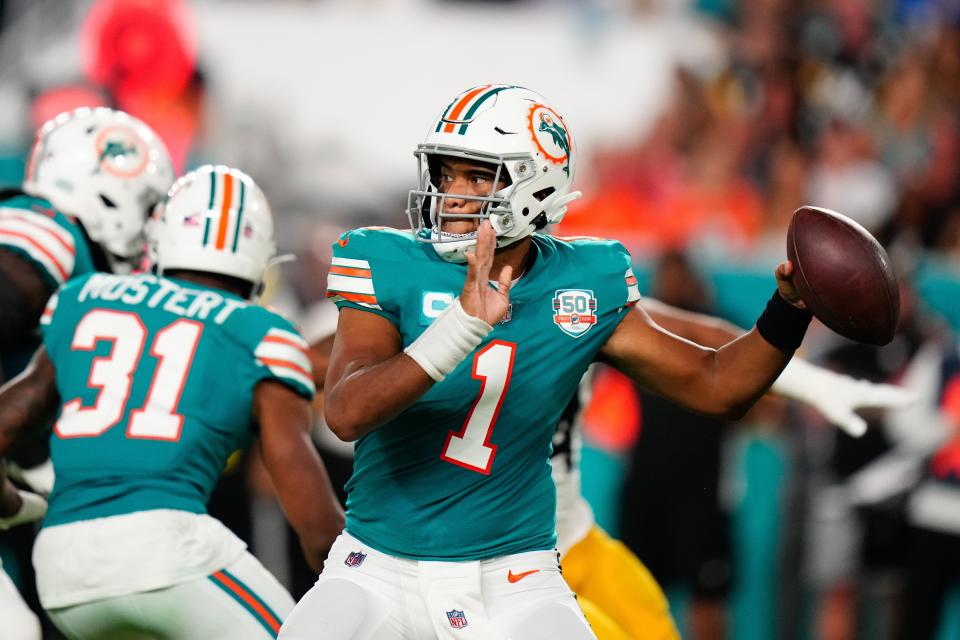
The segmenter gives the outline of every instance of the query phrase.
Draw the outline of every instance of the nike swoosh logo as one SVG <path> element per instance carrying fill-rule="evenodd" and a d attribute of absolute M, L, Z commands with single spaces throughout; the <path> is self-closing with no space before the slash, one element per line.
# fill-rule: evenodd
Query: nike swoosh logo
<path fill-rule="evenodd" d="M 515 583 L 532 574 L 539 572 L 541 570 L 532 570 L 516 574 L 514 574 L 511 569 L 508 573 L 507 579 L 511 583 Z"/>

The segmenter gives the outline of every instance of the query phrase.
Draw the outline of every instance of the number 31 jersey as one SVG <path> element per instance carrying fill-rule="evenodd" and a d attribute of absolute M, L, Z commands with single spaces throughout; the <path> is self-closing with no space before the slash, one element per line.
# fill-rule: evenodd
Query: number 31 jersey
<path fill-rule="evenodd" d="M 205 514 L 208 497 L 230 453 L 250 443 L 256 431 L 251 412 L 254 388 L 260 381 L 271 380 L 284 384 L 308 400 L 315 393 L 305 342 L 285 318 L 219 289 L 152 275 L 120 276 L 98 273 L 72 280 L 51 298 L 41 319 L 44 344 L 54 366 L 62 406 L 51 439 L 51 456 L 57 476 L 44 526 L 155 509 L 172 509 Z"/>
<path fill-rule="evenodd" d="M 373 548 L 396 556 L 425 560 L 475 560 L 555 547 L 555 491 L 549 463 L 553 434 L 559 417 L 583 375 L 639 293 L 626 250 L 617 242 L 590 239 L 564 240 L 534 234 L 531 249 L 536 256 L 530 268 L 512 287 L 510 311 L 478 348 L 410 408 L 355 443 L 354 473 L 348 484 L 347 531 Z M 361 229 L 344 234 L 334 246 L 327 293 L 341 309 L 347 307 L 381 315 L 395 326 L 406 348 L 462 291 L 467 266 L 443 261 L 431 246 L 416 241 L 410 232 L 387 229 Z"/>

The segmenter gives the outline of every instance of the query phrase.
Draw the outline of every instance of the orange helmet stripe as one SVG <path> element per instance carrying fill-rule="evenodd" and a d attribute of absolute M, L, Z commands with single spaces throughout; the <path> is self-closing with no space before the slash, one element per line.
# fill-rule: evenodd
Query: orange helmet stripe
<path fill-rule="evenodd" d="M 217 237 L 216 244 L 216 248 L 221 250 L 225 248 L 227 230 L 229 221 L 229 215 L 232 202 L 233 186 L 233 176 L 229 173 L 224 173 L 224 194 L 222 202 Z"/>
<path fill-rule="evenodd" d="M 474 97 L 488 89 L 492 85 L 486 85 L 476 88 L 469 92 L 460 100 L 449 114 L 444 116 L 444 120 L 457 120 L 460 115 Z M 453 133 L 455 126 L 453 122 L 447 122 L 442 130 L 447 133 Z"/>

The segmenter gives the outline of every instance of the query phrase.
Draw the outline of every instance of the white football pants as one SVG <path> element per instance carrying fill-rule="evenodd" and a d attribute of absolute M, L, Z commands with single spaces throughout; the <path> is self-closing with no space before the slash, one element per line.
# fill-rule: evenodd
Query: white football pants
<path fill-rule="evenodd" d="M 41 626 L 39 620 L 27 605 L 9 576 L 0 568 L 0 638 L 7 640 L 41 640 Z"/>
<path fill-rule="evenodd" d="M 265 640 L 276 637 L 283 620 L 294 606 L 293 599 L 279 582 L 247 551 L 242 556 L 227 567 L 206 577 L 181 583 L 165 588 L 98 600 L 48 611 L 51 618 L 59 629 L 72 640 L 199 640 Z"/>
<path fill-rule="evenodd" d="M 344 532 L 335 543 L 316 584 L 297 605 L 285 621 L 279 636 L 281 640 L 591 640 L 595 637 L 561 574 L 557 551 L 537 551 L 472 562 L 446 562 L 416 561 L 393 557 L 376 551 Z"/>

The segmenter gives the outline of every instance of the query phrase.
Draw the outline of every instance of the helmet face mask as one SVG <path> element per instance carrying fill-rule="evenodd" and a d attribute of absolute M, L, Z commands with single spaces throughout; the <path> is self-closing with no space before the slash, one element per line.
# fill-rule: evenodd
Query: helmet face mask
<path fill-rule="evenodd" d="M 121 271 L 124 264 L 136 259 L 143 249 L 143 227 L 153 209 L 162 199 L 175 177 L 170 155 L 156 133 L 141 121 L 123 112 L 105 108 L 82 108 L 58 115 L 41 127 L 31 153 L 23 188 L 26 193 L 49 200 L 53 206 L 80 221 L 91 240 L 101 246 L 111 258 L 115 268 Z"/>
<path fill-rule="evenodd" d="M 486 85 L 465 91 L 451 103 L 417 149 L 419 187 L 409 192 L 406 211 L 417 240 L 432 244 L 439 255 L 450 262 L 465 262 L 465 253 L 475 245 L 476 233 L 456 234 L 443 231 L 444 222 L 474 218 L 489 221 L 497 237 L 497 247 L 505 247 L 548 225 L 560 222 L 566 210 L 566 204 L 580 195 L 570 191 L 574 168 L 574 153 L 572 139 L 562 118 L 536 93 L 519 87 L 500 85 Z M 491 191 L 488 195 L 443 193 L 439 186 L 437 171 L 438 159 L 446 157 L 484 165 L 496 172 Z M 477 213 L 445 213 L 445 201 L 450 197 L 482 203 Z M 501 177 L 506 184 L 497 190 Z"/>
<path fill-rule="evenodd" d="M 407 213 L 413 227 L 417 227 L 415 216 L 419 218 L 420 231 L 417 236 L 426 242 L 444 244 L 470 242 L 475 242 L 475 232 L 463 234 L 443 231 L 444 222 L 469 219 L 490 220 L 496 230 L 508 230 L 512 225 L 512 213 L 509 195 L 515 186 L 507 167 L 507 162 L 524 159 L 490 156 L 483 154 L 468 154 L 456 149 L 428 148 L 421 144 L 415 153 L 418 159 L 418 172 L 420 176 L 420 189 L 410 190 L 408 198 Z M 490 191 L 485 195 L 444 192 L 440 186 L 440 161 L 441 157 L 461 159 L 473 164 L 480 165 L 493 171 Z M 456 212 L 447 212 L 446 200 L 450 198 L 481 203 L 476 213 Z M 498 189 L 502 181 L 507 184 Z"/>
<path fill-rule="evenodd" d="M 158 274 L 177 269 L 203 272 L 231 277 L 251 283 L 254 294 L 259 292 L 266 269 L 274 262 L 276 253 L 272 216 L 266 197 L 250 177 L 238 170 L 223 166 L 206 165 L 184 175 L 173 185 L 165 201 L 147 226 L 151 258 Z"/>

